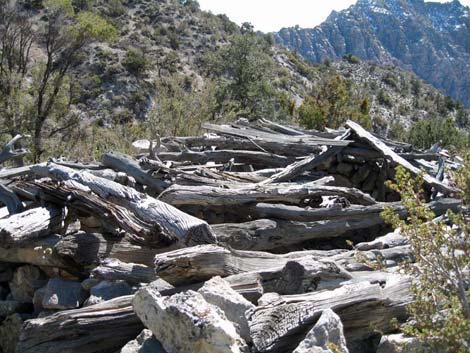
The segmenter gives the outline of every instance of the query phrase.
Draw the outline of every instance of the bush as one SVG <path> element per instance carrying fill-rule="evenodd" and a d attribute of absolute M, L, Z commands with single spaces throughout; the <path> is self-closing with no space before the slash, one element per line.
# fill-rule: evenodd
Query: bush
<path fill-rule="evenodd" d="M 461 190 L 462 206 L 461 211 L 455 215 L 451 210 L 447 214 L 447 220 L 437 220 L 423 198 L 422 177 L 413 179 L 403 167 L 397 168 L 396 183 L 389 183 L 389 187 L 401 194 L 402 202 L 408 212 L 407 220 L 401 220 L 390 208 L 383 213 L 384 219 L 404 235 L 408 240 L 416 263 L 405 263 L 403 269 L 412 279 L 412 291 L 416 300 L 408 308 L 415 322 L 402 327 L 405 333 L 416 336 L 433 352 L 463 353 L 469 351 L 470 341 L 470 308 L 468 300 L 468 293 L 470 258 L 470 221 L 468 217 L 468 208 L 470 200 L 470 154 L 465 158 L 465 166 L 456 175 L 455 180 Z"/>
<path fill-rule="evenodd" d="M 137 76 L 142 74 L 148 68 L 149 64 L 148 60 L 147 60 L 143 51 L 135 48 L 130 48 L 127 52 L 126 56 L 122 63 L 123 66 L 131 73 Z"/>
<path fill-rule="evenodd" d="M 343 59 L 348 62 L 352 64 L 356 64 L 360 62 L 359 58 L 350 53 L 346 53 L 348 54 L 343 55 Z"/>
<path fill-rule="evenodd" d="M 430 148 L 433 144 L 438 143 L 443 147 L 451 147 L 449 146 L 461 147 L 459 142 L 461 138 L 460 133 L 456 127 L 454 122 L 451 118 L 445 119 L 431 118 L 433 119 L 427 119 L 419 120 L 412 128 L 410 132 L 409 141 L 415 148 L 424 149 Z"/>

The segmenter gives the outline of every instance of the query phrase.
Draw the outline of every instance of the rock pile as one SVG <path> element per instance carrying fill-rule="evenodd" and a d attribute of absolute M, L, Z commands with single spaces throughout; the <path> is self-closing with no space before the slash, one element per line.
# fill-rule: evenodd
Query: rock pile
<path fill-rule="evenodd" d="M 0 212 L 0 349 L 5 353 L 109 353 L 165 352 L 169 353 L 256 352 L 389 352 L 394 343 L 407 339 L 385 335 L 395 333 L 391 320 L 407 320 L 406 305 L 411 302 L 410 281 L 397 270 L 399 262 L 413 259 L 406 239 L 386 226 L 379 213 L 388 207 L 404 217 L 406 213 L 397 196 L 383 184 L 394 175 L 394 165 L 402 165 L 414 175 L 424 168 L 425 195 L 437 216 L 459 207 L 460 201 L 450 198 L 455 190 L 444 177 L 443 164 L 453 169 L 458 164 L 439 151 L 418 152 L 405 144 L 379 139 L 351 121 L 344 130 L 323 132 L 309 131 L 261 120 L 255 123 L 240 121 L 231 125 L 203 125 L 213 132 L 199 137 L 165 137 L 153 142 L 139 140 L 137 158 L 108 152 L 99 164 L 84 164 L 62 160 L 1 170 L 0 199 L 5 206 Z M 28 151 L 14 149 L 11 142 L 0 155 L 2 162 L 23 155 Z"/>

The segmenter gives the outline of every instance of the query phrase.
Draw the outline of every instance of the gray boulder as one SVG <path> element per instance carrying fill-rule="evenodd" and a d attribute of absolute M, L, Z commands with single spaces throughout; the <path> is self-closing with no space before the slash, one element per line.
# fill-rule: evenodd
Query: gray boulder
<path fill-rule="evenodd" d="M 232 289 L 229 283 L 220 277 L 214 277 L 203 285 L 198 291 L 208 303 L 212 304 L 220 308 L 225 314 L 228 320 L 235 324 L 238 332 L 245 341 L 251 342 L 250 331 L 245 313 L 248 310 L 253 309 L 256 307 L 241 295 Z"/>
<path fill-rule="evenodd" d="M 176 294 L 170 297 L 163 297 L 155 289 L 144 287 L 137 292 L 133 300 L 134 311 L 148 329 L 152 331 L 156 339 L 160 341 L 165 350 L 169 353 L 234 353 L 249 352 L 246 344 L 237 332 L 234 326 L 220 309 L 206 301 L 201 294 L 191 291 Z"/>
<path fill-rule="evenodd" d="M 382 336 L 379 346 L 376 353 L 408 353 L 427 352 L 424 348 L 422 344 L 417 338 L 413 337 L 408 337 L 403 334 L 394 334 L 392 335 Z"/>
<path fill-rule="evenodd" d="M 295 350 L 293 353 L 348 353 L 348 350 L 346 346 L 346 342 L 343 331 L 343 326 L 339 316 L 334 313 L 330 308 L 323 311 L 323 312 L 315 326 L 310 330 L 305 338 Z"/>
<path fill-rule="evenodd" d="M 84 302 L 87 297 L 87 293 L 82 287 L 80 282 L 68 281 L 58 278 L 51 278 L 47 284 L 42 303 L 43 308 L 48 309 L 60 309 L 62 310 L 78 308 Z"/>

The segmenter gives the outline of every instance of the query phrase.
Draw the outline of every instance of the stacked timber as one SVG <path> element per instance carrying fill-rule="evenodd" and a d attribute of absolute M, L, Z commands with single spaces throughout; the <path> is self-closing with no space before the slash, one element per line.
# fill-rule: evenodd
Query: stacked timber
<path fill-rule="evenodd" d="M 409 145 L 379 138 L 350 121 L 344 130 L 321 132 L 281 125 L 264 119 L 252 123 L 242 120 L 229 125 L 203 124 L 204 136 L 159 138 L 155 141 L 137 141 L 135 157 L 113 152 L 105 153 L 100 163 L 88 164 L 57 159 L 44 163 L 0 170 L 0 200 L 4 207 L 0 209 L 0 353 L 201 352 L 375 352 L 382 336 L 394 332 L 392 320 L 407 321 L 406 305 L 411 303 L 410 280 L 398 270 L 400 262 L 414 260 L 407 239 L 384 223 L 380 213 L 388 207 L 404 218 L 407 214 L 397 195 L 385 185 L 387 180 L 393 180 L 395 166 L 401 165 L 414 175 L 422 173 L 425 184 L 425 196 L 437 217 L 458 208 L 461 201 L 451 198 L 456 191 L 444 176 L 444 165 L 455 169 L 459 164 L 440 151 L 414 151 Z M 17 136 L 0 152 L 0 163 L 20 159 L 29 152 L 13 148 L 21 137 Z"/>

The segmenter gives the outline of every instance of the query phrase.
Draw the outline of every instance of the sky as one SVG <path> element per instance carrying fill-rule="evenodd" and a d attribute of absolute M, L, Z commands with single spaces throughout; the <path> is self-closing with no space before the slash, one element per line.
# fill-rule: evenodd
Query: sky
<path fill-rule="evenodd" d="M 355 0 L 198 0 L 202 10 L 210 11 L 215 14 L 225 14 L 233 21 L 239 24 L 246 22 L 250 22 L 258 30 L 265 32 L 277 31 L 284 27 L 288 27 L 298 25 L 305 28 L 311 28 L 323 22 L 333 10 L 339 11 L 348 7 L 357 1 Z M 462 4 L 470 6 L 470 0 L 459 0 Z M 444 0 L 433 0 L 440 2 L 448 2 Z"/>

